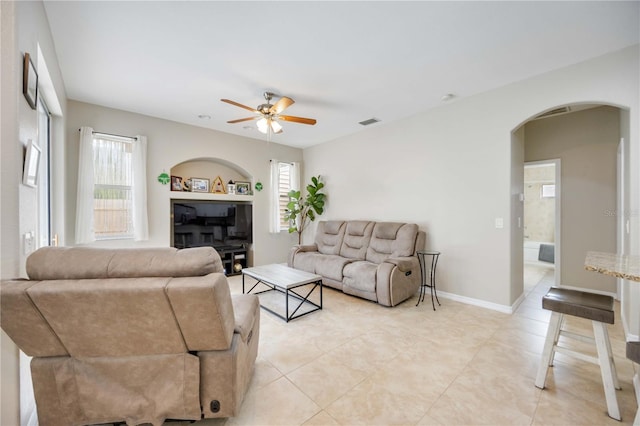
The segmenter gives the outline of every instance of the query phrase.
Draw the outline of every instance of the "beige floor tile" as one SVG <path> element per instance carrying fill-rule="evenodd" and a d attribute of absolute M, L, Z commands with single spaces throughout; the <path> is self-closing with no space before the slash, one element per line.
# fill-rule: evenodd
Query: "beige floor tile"
<path fill-rule="evenodd" d="M 533 425 L 557 425 L 561 426 L 572 425 L 619 425 L 617 426 L 632 424 L 635 413 L 635 409 L 631 409 L 626 405 L 621 407 L 622 423 L 607 416 L 606 404 L 603 400 L 600 404 L 595 404 L 591 401 L 580 398 L 568 393 L 555 392 L 551 390 L 544 390 L 539 401 L 534 420 Z"/>
<path fill-rule="evenodd" d="M 425 414 L 431 402 L 425 400 L 427 392 L 418 392 L 414 389 L 408 388 L 402 377 L 391 377 L 386 373 L 381 373 L 366 379 L 349 392 L 327 407 L 326 411 L 341 424 L 350 425 L 401 425 L 416 424 Z M 426 390 L 428 384 L 424 383 Z"/>
<path fill-rule="evenodd" d="M 323 294 L 324 309 L 288 323 L 262 310 L 259 352 L 254 374 L 239 416 L 231 419 L 211 419 L 195 423 L 204 426 L 240 425 L 454 425 L 463 424 L 618 425 L 631 423 L 637 410 L 632 382 L 635 367 L 625 356 L 625 337 L 619 315 L 620 305 L 616 303 L 616 323 L 608 327 L 622 389 L 616 393 L 623 417 L 622 424 L 606 416 L 606 405 L 598 366 L 559 354 L 547 378 L 547 388 L 539 391 L 534 384 L 551 312 L 541 309 L 541 298 L 553 283 L 554 268 L 525 265 L 525 298 L 512 316 L 440 297 L 441 305 L 433 312 L 429 295 L 416 307 L 417 296 L 391 309 L 326 288 Z M 568 316 L 566 323 L 568 330 L 593 335 L 591 322 Z M 241 276 L 229 278 L 231 293 L 242 293 Z M 596 354 L 592 345 L 568 340 L 566 345 Z"/>
<path fill-rule="evenodd" d="M 325 411 L 321 411 L 321 412 L 317 414 L 313 417 L 304 423 L 303 426 L 339 426 L 340 424 L 327 413 Z"/>
<path fill-rule="evenodd" d="M 430 417 L 443 424 L 507 424 L 511 425 L 520 424 L 527 425 L 531 423 L 541 391 L 534 386 L 528 377 L 491 371 L 479 371 L 472 369 L 467 369 L 461 374 L 428 411 Z"/>
<path fill-rule="evenodd" d="M 330 353 L 319 358 L 315 361 L 297 369 L 288 375 L 289 380 L 293 383 L 316 403 L 321 407 L 324 408 L 347 392 L 367 377 L 367 374 L 362 371 L 354 369 L 346 365 Z"/>
<path fill-rule="evenodd" d="M 316 404 L 288 380 L 283 377 L 259 389 L 251 388 L 245 397 L 240 415 L 238 417 L 230 418 L 226 425 L 300 425 L 307 421 L 321 411 L 320 407 Z"/>

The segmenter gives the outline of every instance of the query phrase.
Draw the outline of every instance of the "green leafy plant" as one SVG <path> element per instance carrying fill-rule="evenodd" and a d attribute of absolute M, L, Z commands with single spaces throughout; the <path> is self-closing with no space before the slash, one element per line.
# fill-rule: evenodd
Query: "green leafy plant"
<path fill-rule="evenodd" d="M 289 233 L 298 232 L 298 243 L 301 244 L 301 237 L 302 233 L 309 223 L 315 220 L 316 217 L 322 215 L 324 211 L 325 195 L 322 191 L 324 187 L 324 183 L 320 181 L 320 175 L 311 178 L 311 183 L 306 186 L 307 195 L 303 198 L 300 191 L 292 190 L 289 193 L 289 201 L 284 219 L 290 221 Z"/>

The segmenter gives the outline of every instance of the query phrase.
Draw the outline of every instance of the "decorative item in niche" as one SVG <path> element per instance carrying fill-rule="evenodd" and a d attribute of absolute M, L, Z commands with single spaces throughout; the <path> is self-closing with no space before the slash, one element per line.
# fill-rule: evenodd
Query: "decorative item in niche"
<path fill-rule="evenodd" d="M 38 92 L 38 76 L 35 68 L 32 61 L 29 53 L 24 53 L 23 80 L 23 93 L 28 103 L 32 109 L 36 109 L 37 98 Z"/>
<path fill-rule="evenodd" d="M 208 179 L 198 178 L 191 178 L 191 191 L 194 192 L 209 192 L 209 181 Z"/>
<path fill-rule="evenodd" d="M 191 190 L 191 179 L 186 179 L 182 181 L 183 192 L 184 191 L 190 192 Z"/>
<path fill-rule="evenodd" d="M 236 181 L 236 193 L 239 195 L 248 195 L 250 194 L 251 186 L 250 182 L 244 182 Z"/>
<path fill-rule="evenodd" d="M 218 176 L 213 180 L 212 185 L 211 193 L 223 194 L 226 194 L 226 192 L 224 184 L 220 176 Z"/>
<path fill-rule="evenodd" d="M 259 192 L 263 189 L 263 185 L 262 183 L 258 181 L 255 185 L 255 189 Z"/>
<path fill-rule="evenodd" d="M 227 186 L 227 193 L 230 194 L 235 194 L 236 192 L 236 186 L 233 180 L 229 180 Z"/>
<path fill-rule="evenodd" d="M 168 174 L 167 173 L 163 171 L 157 178 L 160 183 L 164 185 L 168 184 L 170 182 L 170 178 Z"/>
<path fill-rule="evenodd" d="M 29 138 L 26 148 L 25 152 L 23 176 L 23 184 L 32 187 L 36 187 L 38 182 L 38 176 L 39 164 L 41 153 L 40 148 Z"/>
<path fill-rule="evenodd" d="M 182 177 L 176 176 L 171 176 L 171 190 L 174 191 L 183 191 L 184 187 Z"/>

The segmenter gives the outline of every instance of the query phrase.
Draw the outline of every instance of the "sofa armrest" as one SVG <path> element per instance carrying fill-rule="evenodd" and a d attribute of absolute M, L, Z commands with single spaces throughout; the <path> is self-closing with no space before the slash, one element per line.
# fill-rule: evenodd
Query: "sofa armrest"
<path fill-rule="evenodd" d="M 397 266 L 400 271 L 405 272 L 409 272 L 417 266 L 419 267 L 416 257 L 412 256 L 408 257 L 388 258 L 383 261 Z"/>
<path fill-rule="evenodd" d="M 316 244 L 311 245 L 294 245 L 291 249 L 288 256 L 287 261 L 287 266 L 292 267 L 294 263 L 294 259 L 297 253 L 302 252 L 315 252 L 319 250 Z"/>
<path fill-rule="evenodd" d="M 249 342 L 252 336 L 250 334 L 256 320 L 256 316 L 259 315 L 259 301 L 257 295 L 240 294 L 236 295 L 232 295 L 233 309 L 234 307 L 235 327 L 234 332 L 239 334 L 244 342 Z"/>

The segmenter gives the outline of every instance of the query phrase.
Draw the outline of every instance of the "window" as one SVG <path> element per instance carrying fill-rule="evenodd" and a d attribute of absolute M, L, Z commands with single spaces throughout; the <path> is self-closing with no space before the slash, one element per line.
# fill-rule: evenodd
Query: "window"
<path fill-rule="evenodd" d="M 94 214 L 94 230 L 96 239 L 127 238 L 133 238 L 132 189 L 132 138 L 121 138 L 95 134 L 93 138 L 94 188 L 93 210 Z"/>
<path fill-rule="evenodd" d="M 271 190 L 270 201 L 271 211 L 269 228 L 271 233 L 278 233 L 282 231 L 288 231 L 289 227 L 289 221 L 284 219 L 289 198 L 288 193 L 292 190 L 297 190 L 299 187 L 298 173 L 299 167 L 298 163 L 293 163 L 281 162 L 277 160 L 271 160 Z"/>
<path fill-rule="evenodd" d="M 81 127 L 80 132 L 75 234 L 76 244 L 88 244 L 98 240 L 131 238 L 138 242 L 149 239 L 146 199 L 146 162 L 147 140 L 146 136 L 125 137 L 95 132 L 89 127 Z"/>

